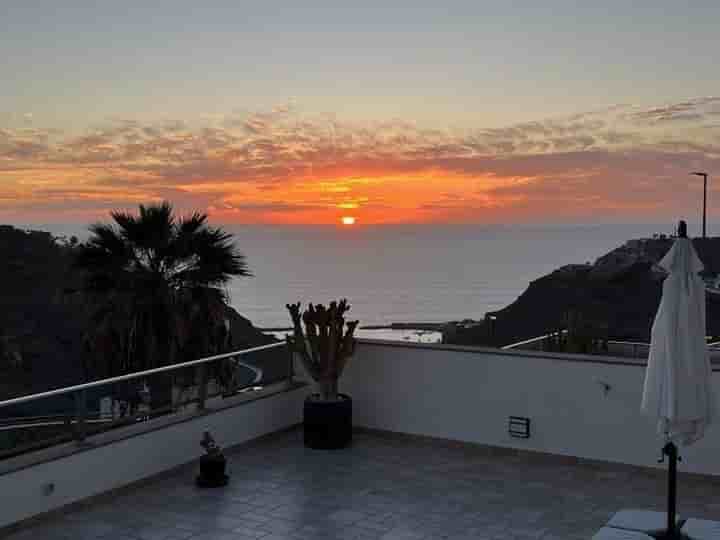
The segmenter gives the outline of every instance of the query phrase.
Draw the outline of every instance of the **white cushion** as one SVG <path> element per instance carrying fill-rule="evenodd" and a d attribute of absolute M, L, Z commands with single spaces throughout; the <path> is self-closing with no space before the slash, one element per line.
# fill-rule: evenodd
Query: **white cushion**
<path fill-rule="evenodd" d="M 611 527 L 653 534 L 661 533 L 667 529 L 667 514 L 664 512 L 658 512 L 645 510 L 630 509 L 626 510 L 622 510 L 616 513 L 606 525 Z M 679 516 L 676 515 L 676 523 L 680 521 Z"/>
<path fill-rule="evenodd" d="M 652 537 L 644 533 L 625 529 L 620 529 L 608 527 L 602 527 L 592 538 L 592 540 L 645 540 L 652 539 Z"/>
<path fill-rule="evenodd" d="M 704 520 L 691 518 L 687 520 L 681 530 L 688 537 L 693 540 L 717 540 L 720 536 L 720 522 L 716 521 Z"/>

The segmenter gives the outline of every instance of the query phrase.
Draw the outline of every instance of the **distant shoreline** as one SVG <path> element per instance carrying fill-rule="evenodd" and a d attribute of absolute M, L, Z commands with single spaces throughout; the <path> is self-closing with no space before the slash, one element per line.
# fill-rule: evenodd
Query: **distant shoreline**
<path fill-rule="evenodd" d="M 434 323 L 412 322 L 396 322 L 391 324 L 359 326 L 358 329 L 363 330 L 415 330 L 436 331 L 440 331 L 449 323 Z M 271 327 L 267 328 L 256 328 L 262 332 L 275 332 L 292 331 L 293 327 Z"/>

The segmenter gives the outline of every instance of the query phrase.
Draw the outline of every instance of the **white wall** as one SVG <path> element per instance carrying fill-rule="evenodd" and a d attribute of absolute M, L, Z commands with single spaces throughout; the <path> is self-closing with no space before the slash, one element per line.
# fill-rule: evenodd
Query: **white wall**
<path fill-rule="evenodd" d="M 667 466 L 657 464 L 662 444 L 651 421 L 639 413 L 645 368 L 642 364 L 629 365 L 600 363 L 584 360 L 570 361 L 541 356 L 529 357 L 521 353 L 490 350 L 448 350 L 442 347 L 407 344 L 392 345 L 361 340 L 341 382 L 341 390 L 352 395 L 354 402 L 354 423 L 358 426 L 506 447 L 529 449 L 558 454 L 648 466 Z M 713 425 L 703 440 L 680 452 L 683 457 L 680 470 L 720 475 L 720 425 Z M 532 436 L 527 440 L 512 438 L 508 433 L 508 419 L 510 415 L 530 417 Z M 713 372 L 714 385 L 720 395 L 720 373 Z M 598 379 L 611 385 L 610 391 L 605 395 Z"/>
<path fill-rule="evenodd" d="M 308 389 L 302 387 L 252 401 L 143 434 L 0 476 L 0 527 L 139 480 L 192 461 L 203 453 L 199 443 L 204 431 L 209 430 L 221 446 L 229 447 L 275 431 L 281 430 L 301 422 L 303 401 Z M 55 491 L 49 495 L 43 494 L 43 486 L 50 482 L 55 484 Z M 232 471 L 232 459 L 227 465 Z"/>
<path fill-rule="evenodd" d="M 542 354 L 413 344 L 390 344 L 361 339 L 339 386 L 353 397 L 354 424 L 358 426 L 499 446 L 656 467 L 662 444 L 651 422 L 639 414 L 644 368 L 639 362 L 609 364 L 565 355 L 563 360 Z M 303 401 L 310 389 L 300 387 L 173 425 L 0 476 L 0 527 L 122 486 L 194 460 L 202 453 L 199 443 L 203 431 L 210 430 L 224 448 L 301 423 Z M 720 425 L 712 426 L 703 440 L 681 452 L 683 459 L 679 470 L 720 475 Z M 532 437 L 526 441 L 508 436 L 508 416 L 528 416 L 532 422 Z M 44 495 L 43 485 L 55 483 L 55 493 Z M 720 396 L 720 372 L 713 373 L 714 384 Z M 606 396 L 597 381 L 603 381 L 612 386 Z"/>

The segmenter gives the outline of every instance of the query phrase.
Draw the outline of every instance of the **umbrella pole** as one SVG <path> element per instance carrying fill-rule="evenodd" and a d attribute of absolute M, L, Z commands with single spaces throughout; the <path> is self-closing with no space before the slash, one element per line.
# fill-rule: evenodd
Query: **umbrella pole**
<path fill-rule="evenodd" d="M 667 539 L 673 539 L 677 538 L 676 533 L 676 516 L 677 494 L 677 471 L 678 451 L 676 445 L 672 442 L 668 442 L 663 449 L 663 454 L 668 455 L 668 500 L 667 523 Z"/>

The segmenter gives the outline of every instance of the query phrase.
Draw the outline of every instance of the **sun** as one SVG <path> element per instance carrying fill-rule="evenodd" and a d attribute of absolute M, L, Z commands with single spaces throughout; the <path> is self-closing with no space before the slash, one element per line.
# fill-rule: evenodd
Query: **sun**
<path fill-rule="evenodd" d="M 352 225 L 354 225 L 356 221 L 355 217 L 349 216 L 343 216 L 341 219 L 342 224 L 347 226 Z"/>

